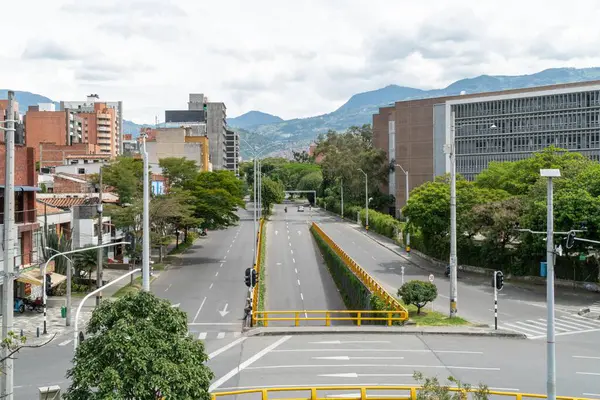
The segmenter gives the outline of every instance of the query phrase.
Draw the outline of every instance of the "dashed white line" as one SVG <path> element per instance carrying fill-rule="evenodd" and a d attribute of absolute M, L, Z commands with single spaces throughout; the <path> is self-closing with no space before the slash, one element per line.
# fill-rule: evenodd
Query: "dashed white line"
<path fill-rule="evenodd" d="M 291 254 L 293 254 L 293 250 L 291 248 L 290 252 L 291 250 Z"/>
<path fill-rule="evenodd" d="M 373 260 L 375 260 L 377 259 L 373 256 L 372 255 Z"/>
<path fill-rule="evenodd" d="M 209 287 L 209 290 L 212 289 L 212 288 L 214 284 L 215 283 L 211 283 Z"/>
<path fill-rule="evenodd" d="M 302 293 L 300 293 L 300 296 L 303 302 L 304 298 Z"/>
<path fill-rule="evenodd" d="M 216 276 L 218 276 L 219 272 L 217 271 L 215 275 Z"/>
<path fill-rule="evenodd" d="M 58 344 L 60 346 L 65 346 L 69 344 L 72 340 L 73 339 L 68 339 L 70 340 L 66 340 Z"/>
<path fill-rule="evenodd" d="M 588 372 L 576 372 L 576 374 L 585 375 L 587 375 L 600 376 L 600 373 Z"/>
<path fill-rule="evenodd" d="M 292 245 L 290 242 L 289 244 L 290 248 Z"/>
<path fill-rule="evenodd" d="M 225 332 L 219 332 L 217 336 L 217 339 L 223 339 L 225 336 Z"/>
<path fill-rule="evenodd" d="M 295 272 L 297 275 L 298 271 L 295 267 Z"/>
<path fill-rule="evenodd" d="M 292 258 L 294 264 L 295 262 L 296 264 L 295 258 Z"/>
<path fill-rule="evenodd" d="M 300 281 L 298 279 L 297 281 L 298 285 L 300 285 Z"/>
<path fill-rule="evenodd" d="M 228 249 L 227 252 L 228 254 L 230 251 L 230 249 Z"/>
<path fill-rule="evenodd" d="M 198 337 L 199 340 L 205 340 L 207 336 L 207 332 L 201 332 Z"/>
<path fill-rule="evenodd" d="M 227 256 L 224 256 L 223 259 L 226 260 Z"/>
<path fill-rule="evenodd" d="M 222 268 L 223 267 L 223 263 L 221 263 L 219 267 Z"/>
<path fill-rule="evenodd" d="M 192 322 L 193 323 L 195 323 L 196 319 L 197 319 L 202 308 L 205 303 L 205 302 L 207 299 L 207 297 L 205 297 L 202 302 Z"/>
<path fill-rule="evenodd" d="M 166 287 L 165 292 L 169 290 L 171 288 L 172 284 L 169 284 L 167 288 Z"/>

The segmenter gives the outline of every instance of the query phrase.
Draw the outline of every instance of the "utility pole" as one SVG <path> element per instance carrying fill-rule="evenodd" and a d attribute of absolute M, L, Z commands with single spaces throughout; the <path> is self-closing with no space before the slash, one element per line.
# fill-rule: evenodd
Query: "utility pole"
<path fill-rule="evenodd" d="M 255 155 L 254 159 L 253 180 L 253 192 L 254 198 L 253 196 L 254 210 L 253 216 L 254 222 L 254 232 L 253 236 L 254 248 L 254 261 L 253 265 L 256 266 L 257 260 L 257 231 L 258 233 L 257 226 L 257 169 L 257 158 Z"/>
<path fill-rule="evenodd" d="M 146 148 L 146 139 L 151 129 L 147 128 L 145 132 L 142 136 L 142 140 L 143 148 L 142 152 L 143 158 L 143 253 L 142 276 L 143 290 L 149 292 L 150 290 L 150 248 L 149 213 L 150 198 L 149 191 L 149 165 L 148 154 Z"/>
<path fill-rule="evenodd" d="M 8 103 L 6 119 L 5 136 L 6 161 L 5 170 L 4 209 L 4 270 L 2 286 L 2 341 L 6 340 L 13 328 L 14 298 L 14 249 L 15 245 L 13 236 L 15 195 L 14 190 L 14 168 L 15 134 L 14 112 L 13 108 L 14 92 L 8 91 Z M 9 355 L 8 347 L 2 347 L 2 361 L 0 377 L 0 395 L 7 400 L 13 400 L 14 381 L 13 359 Z"/>
<path fill-rule="evenodd" d="M 408 171 L 403 168 L 400 164 L 395 164 L 395 166 L 400 167 L 403 172 L 405 175 L 405 207 L 408 203 L 409 197 L 409 175 Z M 408 231 L 406 234 L 406 251 L 410 253 L 410 234 Z M 406 221 L 408 224 L 409 220 L 407 217 Z"/>
<path fill-rule="evenodd" d="M 103 242 L 103 207 L 102 200 L 103 188 L 102 171 L 103 169 L 101 165 L 99 173 L 99 200 L 97 209 L 98 211 L 98 223 L 97 227 L 98 233 L 98 246 L 102 246 Z M 97 284 L 96 286 L 98 290 L 101 286 L 102 288 L 103 262 L 103 248 L 99 247 L 97 251 L 97 267 L 96 276 Z M 102 294 L 100 290 L 96 296 L 96 307 L 98 307 L 102 300 Z"/>
<path fill-rule="evenodd" d="M 365 178 L 365 201 L 366 221 L 366 229 L 368 232 L 369 226 L 369 208 L 368 187 L 368 176 L 366 172 L 359 168 L 358 170 L 362 172 L 364 174 Z"/>
<path fill-rule="evenodd" d="M 451 113 L 450 140 L 449 148 L 450 154 L 451 173 L 450 192 L 450 215 L 451 221 L 450 234 L 450 309 L 450 317 L 457 315 L 457 231 L 456 208 L 456 170 L 455 147 L 455 113 L 453 110 Z"/>

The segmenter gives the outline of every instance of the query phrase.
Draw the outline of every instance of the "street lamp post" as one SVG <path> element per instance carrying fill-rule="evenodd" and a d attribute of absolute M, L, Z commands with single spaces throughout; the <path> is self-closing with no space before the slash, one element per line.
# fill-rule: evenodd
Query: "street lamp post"
<path fill-rule="evenodd" d="M 554 296 L 554 256 L 555 252 L 554 245 L 553 208 L 553 183 L 552 178 L 561 176 L 559 169 L 540 169 L 540 176 L 548 178 L 547 185 L 547 282 L 547 398 L 550 400 L 556 400 L 556 370 L 555 347 L 555 319 Z"/>
<path fill-rule="evenodd" d="M 395 166 L 400 168 L 403 172 L 405 175 L 405 206 L 407 205 L 409 198 L 409 178 L 408 171 L 404 170 L 404 168 L 399 164 L 395 164 Z M 410 253 L 410 234 L 407 230 L 406 237 L 406 251 Z M 408 217 L 406 220 L 407 224 L 409 222 Z"/>
<path fill-rule="evenodd" d="M 59 253 L 58 252 L 51 256 L 46 261 L 43 265 L 42 270 L 42 283 L 43 315 L 43 334 L 47 334 L 47 310 L 46 279 L 45 280 L 48 263 L 58 256 L 64 256 L 70 254 L 101 248 L 115 246 L 125 244 L 129 244 L 129 242 L 119 242 L 117 243 L 109 243 L 97 246 L 87 247 L 68 251 Z M 101 288 L 91 293 L 95 294 L 101 290 Z"/>
<path fill-rule="evenodd" d="M 444 146 L 444 151 L 449 154 L 450 162 L 450 221 L 450 258 L 449 262 L 450 266 L 450 318 L 457 314 L 457 255 L 457 241 L 456 200 L 456 170 L 455 147 L 455 112 L 451 111 L 450 134 L 450 142 Z"/>
<path fill-rule="evenodd" d="M 364 174 L 365 178 L 365 200 L 366 220 L 366 229 L 368 232 L 369 226 L 369 208 L 368 187 L 368 175 L 360 168 L 357 169 L 362 172 Z"/>
<path fill-rule="evenodd" d="M 150 202 L 149 185 L 149 164 L 148 155 L 146 147 L 146 138 L 151 129 L 147 127 L 146 131 L 142 136 L 143 150 L 142 148 L 143 162 L 143 228 L 143 254 L 142 275 L 143 291 L 150 291 L 150 239 L 149 216 L 149 206 Z"/>

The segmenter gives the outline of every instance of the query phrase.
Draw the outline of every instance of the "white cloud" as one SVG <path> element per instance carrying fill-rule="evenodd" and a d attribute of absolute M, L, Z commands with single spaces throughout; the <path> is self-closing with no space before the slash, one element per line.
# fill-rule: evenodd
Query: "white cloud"
<path fill-rule="evenodd" d="M 294 2 L 275 0 L 224 0 L 209 3 L 190 0 L 105 0 L 101 2 L 74 0 L 31 0 L 4 4 L 3 13 L 27 16 L 25 26 L 22 18 L 4 19 L 3 30 L 16 32 L 0 56 L 0 86 L 40 93 L 56 100 L 82 98 L 90 92 L 99 93 L 102 99 L 124 101 L 126 118 L 146 123 L 164 117 L 163 109 L 186 108 L 188 92 L 203 92 L 213 100 L 226 102 L 231 117 L 256 108 L 286 118 L 313 116 L 334 110 L 355 93 L 394 84 L 424 88 L 443 87 L 458 79 L 484 74 L 517 74 L 532 73 L 550 67 L 583 67 L 600 65 L 600 55 L 597 51 L 600 33 L 595 17 L 600 14 L 600 4 L 595 0 L 578 0 L 576 7 L 554 0 L 506 1 L 499 3 L 470 0 L 391 1 L 387 0 L 305 0 Z"/>

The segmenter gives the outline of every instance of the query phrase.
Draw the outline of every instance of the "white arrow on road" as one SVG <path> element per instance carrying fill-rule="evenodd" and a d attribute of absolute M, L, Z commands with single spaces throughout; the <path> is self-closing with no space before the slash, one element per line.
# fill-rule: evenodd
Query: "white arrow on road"
<path fill-rule="evenodd" d="M 347 356 L 326 356 L 322 357 L 312 357 L 313 359 L 326 360 L 337 360 L 341 361 L 358 360 L 400 360 L 405 358 L 403 357 L 386 357 L 368 356 L 364 357 L 356 356 L 358 357 L 351 356 L 353 357 Z"/>
<path fill-rule="evenodd" d="M 328 341 L 310 342 L 312 344 L 344 344 L 363 343 L 368 343 L 372 344 L 377 343 L 391 343 L 388 341 L 345 341 L 336 340 L 332 341 Z"/>
<path fill-rule="evenodd" d="M 347 373 L 338 373 L 334 374 L 321 374 L 317 376 L 324 377 L 328 377 L 347 378 L 370 377 L 411 377 L 414 375 L 412 374 L 367 374 Z"/>
<path fill-rule="evenodd" d="M 227 303 L 222 311 L 218 311 L 221 315 L 223 317 L 229 313 L 229 311 L 227 311 L 228 303 Z"/>

